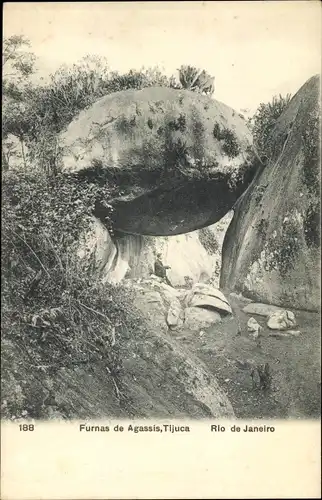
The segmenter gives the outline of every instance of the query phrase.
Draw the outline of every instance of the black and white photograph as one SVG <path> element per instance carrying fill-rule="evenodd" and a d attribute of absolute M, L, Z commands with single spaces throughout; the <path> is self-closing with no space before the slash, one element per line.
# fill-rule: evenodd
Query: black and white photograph
<path fill-rule="evenodd" d="M 275 420 L 319 420 L 321 412 L 320 256 L 321 8 L 320 2 L 5 2 L 2 51 L 2 330 L 1 409 L 2 421 L 14 423 L 80 421 L 85 434 L 95 422 L 109 419 L 141 422 L 132 432 L 184 432 L 182 421 L 251 421 L 247 430 L 253 432 Z"/>

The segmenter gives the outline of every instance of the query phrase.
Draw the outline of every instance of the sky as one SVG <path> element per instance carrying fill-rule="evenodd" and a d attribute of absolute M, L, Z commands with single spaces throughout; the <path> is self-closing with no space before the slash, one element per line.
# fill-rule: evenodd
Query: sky
<path fill-rule="evenodd" d="M 285 1 L 169 2 L 60 2 L 19 3 L 9 2 L 4 4 L 3 31 L 5 38 L 14 34 L 23 34 L 30 39 L 33 51 L 38 58 L 39 74 L 45 77 L 64 63 L 73 63 L 88 54 L 97 54 L 106 57 L 112 70 L 126 71 L 131 68 L 158 66 L 167 74 L 176 74 L 177 68 L 183 64 L 188 64 L 204 69 L 215 77 L 215 98 L 239 111 L 254 112 L 260 103 L 270 101 L 274 95 L 289 93 L 293 94 L 313 75 L 321 72 L 321 4 L 319 0 L 301 1 Z"/>

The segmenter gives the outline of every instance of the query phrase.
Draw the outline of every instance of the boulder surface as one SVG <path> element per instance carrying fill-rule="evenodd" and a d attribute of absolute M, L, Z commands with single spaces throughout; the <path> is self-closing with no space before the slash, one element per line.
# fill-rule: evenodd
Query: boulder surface
<path fill-rule="evenodd" d="M 221 288 L 240 292 L 256 301 L 299 309 L 318 311 L 320 307 L 320 162 L 319 155 L 320 77 L 314 76 L 306 82 L 292 99 L 280 117 L 271 133 L 270 139 L 274 153 L 265 166 L 259 170 L 250 186 L 235 206 L 233 219 L 224 238 L 220 284 Z"/>
<path fill-rule="evenodd" d="M 210 285 L 202 283 L 196 283 L 191 290 L 187 295 L 186 300 L 186 305 L 192 307 L 199 307 L 207 309 L 211 309 L 219 312 L 222 314 L 232 314 L 232 310 L 230 305 L 228 301 L 222 292 Z"/>
<path fill-rule="evenodd" d="M 115 189 L 112 204 L 115 210 L 114 227 L 126 233 L 161 236 L 185 233 L 213 224 L 227 213 L 252 180 L 257 167 L 253 161 L 251 134 L 244 120 L 232 109 L 222 103 L 188 90 L 178 90 L 162 87 L 151 87 L 140 90 L 126 90 L 107 95 L 79 114 L 61 135 L 63 171 L 91 177 L 112 184 Z M 103 218 L 105 214 L 104 206 L 97 206 L 97 215 Z"/>

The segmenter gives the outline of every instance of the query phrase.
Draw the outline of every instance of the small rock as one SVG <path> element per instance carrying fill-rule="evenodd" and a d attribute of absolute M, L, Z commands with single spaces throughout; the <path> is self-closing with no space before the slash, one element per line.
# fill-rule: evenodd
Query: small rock
<path fill-rule="evenodd" d="M 289 331 L 285 332 L 287 334 L 293 336 L 298 336 L 302 333 L 298 330 L 287 330 Z"/>
<path fill-rule="evenodd" d="M 262 329 L 261 325 L 252 317 L 248 320 L 247 325 L 247 330 L 250 332 L 254 333 L 254 334 L 258 339 L 259 333 Z"/>
<path fill-rule="evenodd" d="M 278 331 L 271 332 L 270 331 L 269 336 L 276 337 L 289 337 L 294 336 L 292 337 L 297 337 L 299 336 L 301 332 L 297 330 L 290 330 L 282 332 Z"/>
<path fill-rule="evenodd" d="M 252 333 L 252 337 L 255 341 L 256 340 L 259 338 L 259 332 L 258 330 Z"/>
<path fill-rule="evenodd" d="M 179 327 L 183 325 L 183 311 L 181 307 L 181 305 L 178 299 L 173 299 L 170 305 L 167 316 L 167 323 L 170 328 L 177 327 Z"/>
<path fill-rule="evenodd" d="M 288 330 L 293 327 L 296 326 L 296 322 L 294 314 L 290 311 L 286 310 L 281 310 L 275 312 L 270 315 L 267 322 L 267 326 L 271 329 L 276 330 Z"/>

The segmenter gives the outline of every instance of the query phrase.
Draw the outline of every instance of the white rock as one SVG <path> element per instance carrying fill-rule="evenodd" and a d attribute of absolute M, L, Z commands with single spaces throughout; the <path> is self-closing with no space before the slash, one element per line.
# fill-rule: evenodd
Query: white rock
<path fill-rule="evenodd" d="M 108 231 L 101 221 L 93 216 L 88 218 L 88 227 L 80 235 L 76 250 L 78 259 L 85 266 L 89 265 L 92 260 L 95 264 L 95 269 L 98 273 L 105 274 L 110 270 L 116 257 L 117 251 L 116 247 Z"/>
<path fill-rule="evenodd" d="M 276 330 L 287 330 L 292 329 L 295 325 L 296 327 L 296 320 L 294 315 L 291 311 L 285 310 L 281 310 L 275 312 L 270 315 L 267 322 L 267 326 L 271 329 Z"/>
<path fill-rule="evenodd" d="M 185 309 L 185 320 L 184 325 L 191 330 L 196 331 L 200 330 L 200 328 L 208 328 L 213 325 L 221 322 L 221 318 L 218 312 L 205 309 L 197 307 L 189 307 Z"/>
<path fill-rule="evenodd" d="M 262 330 L 262 328 L 256 320 L 252 317 L 248 320 L 247 324 L 247 328 L 249 332 L 252 332 L 256 334 L 256 336 L 258 336 L 260 331 Z"/>
<path fill-rule="evenodd" d="M 180 299 L 185 291 L 186 290 L 176 289 L 167 284 L 163 282 L 154 285 L 160 292 L 165 299 L 170 301 L 175 298 L 176 298 Z"/>
<path fill-rule="evenodd" d="M 161 278 L 153 274 L 151 274 L 151 278 L 156 281 L 160 283 L 161 282 Z"/>
<path fill-rule="evenodd" d="M 183 321 L 184 313 L 181 307 L 181 305 L 178 299 L 173 299 L 170 305 L 167 316 L 167 323 L 170 328 L 173 327 L 180 327 L 183 325 Z"/>
<path fill-rule="evenodd" d="M 227 314 L 232 314 L 232 310 L 227 299 L 221 291 L 209 285 L 201 283 L 197 283 L 192 287 L 191 291 L 187 294 L 186 299 L 186 305 L 189 307 L 196 307 L 209 308 L 217 310 L 223 312 Z"/>
<path fill-rule="evenodd" d="M 251 303 L 247 305 L 243 308 L 243 312 L 250 314 L 254 314 L 266 317 L 270 316 L 273 313 L 280 311 L 284 310 L 283 309 L 277 306 L 261 303 Z"/>

